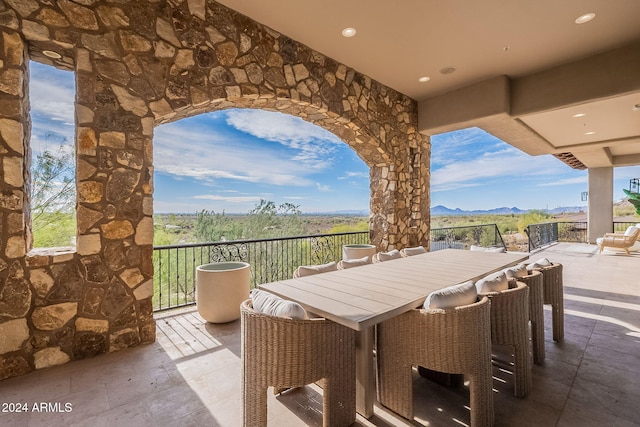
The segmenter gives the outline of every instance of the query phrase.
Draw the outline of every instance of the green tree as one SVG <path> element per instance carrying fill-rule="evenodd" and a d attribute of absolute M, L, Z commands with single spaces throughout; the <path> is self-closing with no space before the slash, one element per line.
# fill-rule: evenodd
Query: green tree
<path fill-rule="evenodd" d="M 243 232 L 243 237 L 248 239 L 259 238 L 269 238 L 301 235 L 304 231 L 304 227 L 301 218 L 301 212 L 298 205 L 287 203 L 276 206 L 274 202 L 261 199 L 259 203 L 249 212 Z"/>
<path fill-rule="evenodd" d="M 519 219 L 517 224 L 519 232 L 524 232 L 528 225 L 533 224 L 548 222 L 552 219 L 551 215 L 541 210 L 531 210 L 525 214 L 521 215 Z"/>
<path fill-rule="evenodd" d="M 199 242 L 213 242 L 227 240 L 270 238 L 300 235 L 304 234 L 304 227 L 299 206 L 289 203 L 285 203 L 278 206 L 272 201 L 261 199 L 255 207 L 249 211 L 247 216 L 243 218 L 234 218 L 225 214 L 207 210 L 202 210 L 196 214 L 195 236 Z"/>
<path fill-rule="evenodd" d="M 196 214 L 195 235 L 198 242 L 214 242 L 224 240 L 235 240 L 241 238 L 242 234 L 242 230 L 225 212 L 219 213 L 207 210 L 202 210 Z"/>
<path fill-rule="evenodd" d="M 32 229 L 34 240 L 34 247 L 65 246 L 70 245 L 75 234 L 75 167 L 73 150 L 65 137 L 55 150 L 46 149 L 37 155 L 30 168 L 31 181 L 30 194 Z M 49 133 L 47 140 L 53 135 Z"/>
<path fill-rule="evenodd" d="M 637 215 L 640 215 L 640 193 L 632 192 L 629 190 L 623 189 L 623 192 L 628 196 L 628 200 L 634 207 Z"/>

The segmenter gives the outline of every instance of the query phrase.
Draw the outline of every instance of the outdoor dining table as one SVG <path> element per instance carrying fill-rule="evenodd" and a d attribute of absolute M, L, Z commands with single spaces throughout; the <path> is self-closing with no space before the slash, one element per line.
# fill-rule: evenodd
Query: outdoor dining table
<path fill-rule="evenodd" d="M 356 348 L 356 408 L 358 413 L 367 418 L 372 416 L 375 397 L 374 338 L 374 325 L 420 306 L 430 292 L 469 280 L 475 280 L 528 259 L 528 254 L 495 253 L 491 252 L 446 249 L 414 256 L 309 276 L 263 284 L 258 287 L 287 299 L 300 303 L 306 310 L 357 331 Z"/>

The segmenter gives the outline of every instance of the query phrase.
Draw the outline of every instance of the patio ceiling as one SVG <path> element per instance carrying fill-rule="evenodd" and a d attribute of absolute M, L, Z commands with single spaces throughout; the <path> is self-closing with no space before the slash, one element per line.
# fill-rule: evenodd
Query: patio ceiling
<path fill-rule="evenodd" d="M 553 154 L 577 168 L 638 165 L 640 160 L 640 2 L 636 0 L 542 0 L 538 1 L 470 0 L 409 0 L 398 2 L 373 2 L 369 0 L 324 0 L 320 2 L 281 0 L 218 0 L 223 4 L 258 21 L 419 101 L 421 132 L 430 135 L 477 125 L 531 155 Z M 582 24 L 573 22 L 580 16 L 590 12 L 597 14 L 592 21 Z M 358 32 L 351 38 L 342 37 L 341 30 L 351 26 Z M 431 77 L 427 83 L 417 81 L 422 76 Z"/>

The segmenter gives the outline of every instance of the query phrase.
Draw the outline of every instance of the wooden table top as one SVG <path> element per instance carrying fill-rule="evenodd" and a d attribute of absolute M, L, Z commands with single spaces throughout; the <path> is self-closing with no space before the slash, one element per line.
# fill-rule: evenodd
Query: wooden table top
<path fill-rule="evenodd" d="M 526 254 L 495 253 L 478 251 L 448 249 L 419 255 L 373 264 L 259 285 L 260 289 L 266 290 L 289 300 L 297 301 L 308 311 L 358 331 L 362 330 L 421 305 L 430 292 L 469 280 L 477 280 L 489 274 L 522 262 L 530 257 Z"/>

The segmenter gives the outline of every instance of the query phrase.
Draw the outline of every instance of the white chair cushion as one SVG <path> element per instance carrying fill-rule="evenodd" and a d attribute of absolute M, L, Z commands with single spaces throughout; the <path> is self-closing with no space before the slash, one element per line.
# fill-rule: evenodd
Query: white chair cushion
<path fill-rule="evenodd" d="M 470 248 L 471 251 L 482 251 L 489 252 L 504 253 L 506 248 L 502 247 L 486 247 L 474 245 L 471 245 Z"/>
<path fill-rule="evenodd" d="M 377 255 L 379 261 L 388 261 L 390 260 L 402 258 L 402 256 L 399 250 L 395 249 L 388 252 L 379 252 Z"/>
<path fill-rule="evenodd" d="M 628 236 L 634 234 L 637 228 L 637 226 L 629 226 L 626 230 L 624 234 L 624 236 Z"/>
<path fill-rule="evenodd" d="M 285 300 L 271 293 L 257 289 L 254 289 L 251 293 L 251 297 L 254 310 L 261 313 L 274 316 L 285 317 L 296 319 L 306 319 L 307 315 L 306 310 L 298 303 L 291 301 Z"/>
<path fill-rule="evenodd" d="M 341 269 L 346 269 L 359 266 L 366 265 L 370 263 L 369 258 L 369 256 L 365 256 L 365 257 L 357 259 L 345 260 L 341 260 L 338 264 L 338 268 Z"/>
<path fill-rule="evenodd" d="M 507 276 L 504 271 L 500 271 L 500 272 L 489 275 L 477 281 L 475 285 L 478 293 L 500 292 L 509 289 L 509 285 Z"/>
<path fill-rule="evenodd" d="M 527 270 L 531 272 L 535 269 L 539 269 L 543 267 L 547 267 L 552 265 L 552 263 L 546 258 L 542 258 L 528 265 L 527 266 Z"/>
<path fill-rule="evenodd" d="M 503 270 L 506 275 L 508 279 L 515 279 L 529 275 L 529 273 L 525 264 L 523 263 L 522 263 L 518 265 L 506 268 Z"/>
<path fill-rule="evenodd" d="M 428 295 L 423 305 L 424 308 L 429 309 L 444 309 L 467 305 L 477 302 L 477 291 L 472 281 L 468 281 L 463 283 L 438 290 L 433 292 Z"/>
<path fill-rule="evenodd" d="M 427 253 L 426 249 L 422 246 L 417 246 L 419 247 L 404 248 L 403 251 L 405 256 L 412 256 Z"/>
<path fill-rule="evenodd" d="M 299 277 L 303 277 L 321 273 L 332 271 L 337 271 L 337 262 L 331 262 L 325 264 L 305 266 L 299 266 L 297 270 Z"/>

